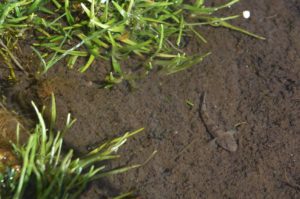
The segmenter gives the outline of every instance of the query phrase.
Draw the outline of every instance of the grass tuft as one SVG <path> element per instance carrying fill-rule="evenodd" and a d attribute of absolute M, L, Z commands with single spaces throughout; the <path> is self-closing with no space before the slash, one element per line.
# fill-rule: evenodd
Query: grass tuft
<path fill-rule="evenodd" d="M 196 0 L 193 4 L 182 0 L 162 0 L 158 1 L 146 0 L 71 0 L 51 0 L 29 0 L 11 1 L 7 0 L 0 4 L 0 36 L 20 39 L 29 38 L 34 41 L 31 45 L 33 50 L 41 60 L 40 74 L 44 74 L 61 60 L 66 59 L 68 68 L 74 68 L 80 59 L 86 60 L 82 66 L 76 67 L 80 72 L 84 72 L 90 68 L 96 60 L 110 61 L 112 70 L 107 79 L 109 84 L 121 82 L 129 69 L 123 66 L 124 61 L 134 58 L 142 61 L 137 65 L 145 70 L 145 74 L 153 68 L 159 66 L 169 74 L 175 73 L 198 63 L 207 53 L 200 55 L 190 55 L 184 52 L 184 42 L 187 38 L 196 37 L 200 43 L 207 42 L 198 29 L 206 25 L 217 27 L 225 27 L 251 36 L 260 39 L 264 38 L 232 25 L 228 22 L 240 16 L 233 16 L 219 17 L 215 14 L 220 10 L 231 7 L 240 0 L 230 0 L 224 4 L 213 7 L 207 7 L 204 0 Z M 8 50 L 5 58 L 12 58 Z M 6 61 L 7 65 L 12 68 L 11 63 Z M 15 76 L 12 69 L 11 76 Z"/>
<path fill-rule="evenodd" d="M 55 101 L 53 96 L 52 101 L 52 118 L 49 130 L 47 127 L 41 113 L 33 102 L 32 104 L 35 110 L 39 121 L 29 138 L 26 144 L 22 145 L 18 144 L 13 144 L 14 154 L 20 161 L 20 165 L 8 166 L 0 172 L 0 199 L 9 199 L 35 198 L 44 199 L 66 199 L 77 198 L 84 190 L 86 186 L 90 181 L 124 172 L 141 166 L 140 164 L 124 167 L 112 169 L 106 168 L 104 161 L 115 159 L 119 157 L 116 153 L 122 145 L 126 143 L 127 139 L 143 130 L 142 129 L 129 133 L 127 133 L 120 137 L 107 142 L 82 157 L 75 157 L 72 149 L 67 152 L 63 152 L 63 138 L 65 134 L 70 128 L 75 121 L 68 115 L 65 127 L 62 131 L 55 131 L 54 126 L 56 118 Z M 23 133 L 18 131 L 17 134 Z"/>

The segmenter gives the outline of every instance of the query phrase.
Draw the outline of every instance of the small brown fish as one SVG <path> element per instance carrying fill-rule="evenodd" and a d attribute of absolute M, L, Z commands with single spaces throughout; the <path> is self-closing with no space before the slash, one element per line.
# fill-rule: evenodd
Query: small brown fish
<path fill-rule="evenodd" d="M 26 143 L 26 142 L 29 137 L 29 132 L 25 126 L 27 122 L 28 121 L 24 118 L 23 118 L 15 113 L 8 110 L 0 103 L 0 173 L 4 172 L 7 168 L 12 168 L 19 172 L 21 168 L 21 164 L 13 150 L 11 143 L 16 143 L 18 140 L 19 144 L 22 144 Z M 19 125 L 19 135 L 17 139 L 17 136 L 17 125 Z"/>
<path fill-rule="evenodd" d="M 227 131 L 222 129 L 217 125 L 215 123 L 209 116 L 208 114 L 205 96 L 205 92 L 202 96 L 202 104 L 200 108 L 200 113 L 203 123 L 204 123 L 207 130 L 214 138 L 213 142 L 217 143 L 219 146 L 226 150 L 231 152 L 235 152 L 237 150 L 238 146 L 237 142 L 234 137 L 234 135 L 237 131 L 235 128 Z"/>
<path fill-rule="evenodd" d="M 12 149 L 4 148 L 0 148 L 0 173 L 3 173 L 7 167 L 13 168 L 19 173 L 21 169 L 21 164 L 18 160 L 14 153 L 10 150 Z"/>

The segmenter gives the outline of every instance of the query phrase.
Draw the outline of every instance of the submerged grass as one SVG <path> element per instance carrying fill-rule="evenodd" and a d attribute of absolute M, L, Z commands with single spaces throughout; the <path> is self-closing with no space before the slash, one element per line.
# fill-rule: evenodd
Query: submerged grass
<path fill-rule="evenodd" d="M 92 64 L 96 60 L 111 61 L 112 71 L 107 77 L 107 83 L 112 84 L 117 83 L 126 78 L 122 62 L 133 57 L 141 59 L 140 66 L 144 68 L 146 72 L 158 66 L 170 74 L 183 70 L 201 61 L 208 54 L 188 55 L 183 50 L 184 37 L 196 37 L 201 42 L 207 42 L 197 28 L 205 25 L 225 27 L 260 39 L 264 38 L 232 25 L 228 21 L 236 18 L 239 16 L 218 17 L 214 14 L 219 10 L 230 7 L 240 0 L 230 0 L 225 4 L 214 7 L 207 7 L 204 0 L 196 0 L 193 4 L 182 0 L 163 0 L 159 1 L 147 0 L 63 0 L 27 0 L 11 1 L 7 0 L 0 4 L 0 37 L 11 37 L 19 39 L 28 37 L 34 33 L 34 41 L 31 45 L 33 50 L 41 60 L 41 74 L 45 73 L 62 59 L 67 59 L 67 66 L 72 69 L 79 59 L 86 59 L 85 64 L 77 68 L 81 72 L 85 72 Z"/>
<path fill-rule="evenodd" d="M 142 129 L 129 133 L 105 143 L 82 157 L 78 158 L 74 157 L 73 150 L 67 152 L 63 152 L 63 138 L 67 130 L 71 127 L 74 122 L 68 114 L 65 128 L 61 131 L 55 131 L 54 126 L 56 118 L 55 101 L 53 97 L 52 110 L 52 119 L 49 129 L 47 128 L 41 112 L 37 108 L 33 103 L 39 122 L 36 126 L 25 145 L 21 145 L 17 142 L 13 145 L 15 154 L 21 162 L 20 167 L 16 167 L 8 166 L 4 172 L 0 173 L 0 199 L 7 199 L 37 198 L 42 199 L 66 199 L 77 198 L 84 190 L 88 182 L 107 176 L 125 172 L 131 169 L 142 166 L 140 164 L 114 169 L 107 169 L 103 161 L 115 159 L 119 157 L 116 153 L 121 146 L 126 142 L 128 138 L 140 132 Z M 18 134 L 23 133 L 18 131 Z M 96 164 L 101 166 L 94 166 Z"/>

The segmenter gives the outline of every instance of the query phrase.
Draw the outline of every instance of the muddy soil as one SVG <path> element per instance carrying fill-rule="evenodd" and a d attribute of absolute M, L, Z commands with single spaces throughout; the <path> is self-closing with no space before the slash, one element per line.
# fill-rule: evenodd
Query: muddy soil
<path fill-rule="evenodd" d="M 82 75 L 74 71 L 66 71 L 63 66 L 51 70 L 45 80 L 35 81 L 24 77 L 17 85 L 11 86 L 7 89 L 7 85 L 1 87 L 12 107 L 26 114 L 31 112 L 25 109 L 27 99 L 33 99 L 42 103 L 46 102 L 50 91 L 54 91 L 57 101 L 61 126 L 64 122 L 68 111 L 78 120 L 66 137 L 66 147 L 74 147 L 79 154 L 106 140 L 145 126 L 145 131 L 130 140 L 121 150 L 122 158 L 118 161 L 114 161 L 112 166 L 119 166 L 144 162 L 154 150 L 158 151 L 154 158 L 141 168 L 91 184 L 81 198 L 93 199 L 109 198 L 132 189 L 140 198 L 147 199 L 251 198 L 300 198 L 300 35 L 300 1 L 267 0 L 263 1 L 254 1 L 242 1 L 231 9 L 224 11 L 226 15 L 250 10 L 252 15 L 249 20 L 241 19 L 234 21 L 235 24 L 266 37 L 265 42 L 225 29 L 203 28 L 202 33 L 210 43 L 194 46 L 192 41 L 189 48 L 195 52 L 202 52 L 206 49 L 211 49 L 212 54 L 197 66 L 171 76 L 163 76 L 153 73 L 149 76 L 137 82 L 137 87 L 132 90 L 125 82 L 109 90 L 101 88 L 100 84 L 108 69 L 101 63 L 94 64 L 88 72 Z M 221 128 L 228 129 L 241 122 L 247 122 L 239 130 L 237 152 L 231 153 L 211 144 L 212 137 L 206 129 L 199 115 L 200 94 L 206 92 L 209 114 Z M 15 100 L 15 93 L 23 93 L 20 100 Z M 1 68 L 1 74 L 5 77 L 5 69 Z M 193 103 L 192 107 L 187 104 L 187 100 Z"/>

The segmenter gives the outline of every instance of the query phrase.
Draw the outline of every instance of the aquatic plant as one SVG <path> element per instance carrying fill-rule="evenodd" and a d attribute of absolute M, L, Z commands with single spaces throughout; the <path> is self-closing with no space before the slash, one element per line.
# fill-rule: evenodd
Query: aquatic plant
<path fill-rule="evenodd" d="M 207 43 L 206 39 L 198 29 L 204 26 L 225 27 L 260 39 L 264 38 L 232 25 L 228 21 L 238 18 L 239 15 L 220 17 L 215 16 L 219 10 L 230 7 L 240 0 L 230 0 L 222 5 L 213 7 L 206 6 L 204 0 L 197 0 L 191 3 L 181 0 L 162 0 L 158 1 L 148 0 L 118 0 L 114 1 L 108 0 L 30 0 L 10 1 L 6 0 L 0 3 L 0 32 L 2 47 L 0 53 L 5 60 L 11 72 L 11 78 L 15 78 L 13 65 L 24 71 L 24 68 L 13 53 L 13 49 L 20 48 L 17 41 L 26 39 L 31 42 L 32 49 L 41 60 L 40 74 L 44 74 L 61 60 L 66 58 L 68 68 L 76 67 L 81 72 L 85 72 L 96 59 L 111 62 L 112 70 L 106 79 L 107 84 L 111 85 L 131 78 L 126 71 L 135 70 L 142 67 L 144 75 L 157 66 L 166 74 L 171 74 L 188 68 L 202 61 L 210 53 L 187 54 L 184 49 L 186 38 L 196 37 L 200 43 Z M 123 62 L 133 58 L 141 61 L 135 65 L 125 68 Z M 86 60 L 84 65 L 77 65 L 79 59 Z"/>
<path fill-rule="evenodd" d="M 82 157 L 75 157 L 73 150 L 71 149 L 67 151 L 63 150 L 63 138 L 65 134 L 70 128 L 75 121 L 68 114 L 65 127 L 62 131 L 55 130 L 54 126 L 56 119 L 55 99 L 52 95 L 52 101 L 51 122 L 48 128 L 45 122 L 43 116 L 34 103 L 32 104 L 38 117 L 38 122 L 28 138 L 27 143 L 21 144 L 19 142 L 13 143 L 13 150 L 0 150 L 0 165 L 2 166 L 0 172 L 0 199 L 7 199 L 37 198 L 42 199 L 66 199 L 77 198 L 84 190 L 87 184 L 93 180 L 116 174 L 125 172 L 131 169 L 136 168 L 141 166 L 141 164 L 111 169 L 106 167 L 107 161 L 115 159 L 120 157 L 116 153 L 121 146 L 126 143 L 127 139 L 143 130 L 143 128 L 130 133 L 126 133 L 122 136 L 114 139 L 105 143 L 91 151 L 86 155 Z M 1 159 L 4 155 L 14 161 L 12 164 Z M 17 131 L 17 135 L 23 134 L 18 125 Z"/>

